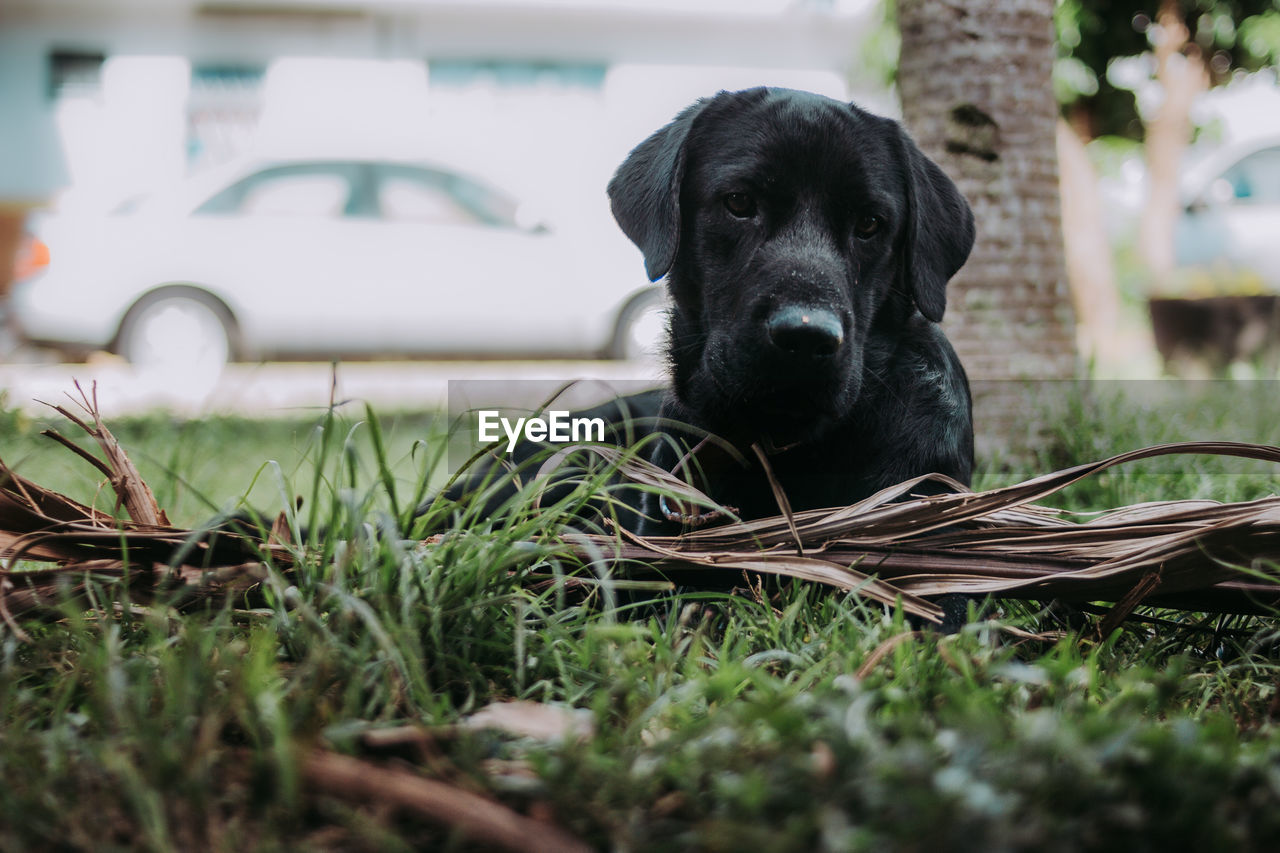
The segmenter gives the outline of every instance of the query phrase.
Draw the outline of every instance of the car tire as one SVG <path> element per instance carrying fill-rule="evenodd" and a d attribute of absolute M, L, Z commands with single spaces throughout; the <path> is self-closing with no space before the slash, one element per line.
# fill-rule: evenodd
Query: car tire
<path fill-rule="evenodd" d="M 665 355 L 668 333 L 667 329 L 669 309 L 663 289 L 655 287 L 641 291 L 629 299 L 619 312 L 612 341 L 607 356 L 614 359 L 647 361 L 661 361 Z"/>
<path fill-rule="evenodd" d="M 167 288 L 147 295 L 134 304 L 122 321 L 116 341 L 116 352 L 140 368 L 171 368 L 219 370 L 236 356 L 235 325 L 229 311 L 218 299 L 196 288 Z"/>

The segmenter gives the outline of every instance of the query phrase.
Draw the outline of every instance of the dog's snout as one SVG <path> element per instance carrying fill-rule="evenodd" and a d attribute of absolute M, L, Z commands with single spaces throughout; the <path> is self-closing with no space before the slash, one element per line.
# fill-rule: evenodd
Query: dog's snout
<path fill-rule="evenodd" d="M 844 330 L 839 317 L 833 312 L 827 309 L 786 306 L 774 311 L 766 321 L 766 329 L 771 342 L 779 349 L 795 355 L 813 357 L 829 356 L 837 352 L 844 340 Z"/>

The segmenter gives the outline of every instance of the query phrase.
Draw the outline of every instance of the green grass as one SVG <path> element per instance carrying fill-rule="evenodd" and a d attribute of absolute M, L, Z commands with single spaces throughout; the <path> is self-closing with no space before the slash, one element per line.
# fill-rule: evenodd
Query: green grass
<path fill-rule="evenodd" d="M 175 525 L 195 525 L 217 512 L 240 505 L 281 508 L 282 487 L 297 486 L 297 494 L 308 498 L 316 485 L 332 485 L 336 473 L 349 477 L 352 466 L 363 474 L 378 473 L 380 459 L 393 473 L 397 489 L 410 494 L 429 473 L 438 487 L 447 473 L 440 462 L 443 418 L 429 413 L 401 414 L 370 420 L 362 410 L 338 415 L 328 427 L 325 413 L 293 419 L 256 420 L 232 415 L 183 420 L 160 415 L 114 420 L 106 424 L 126 449 Z M 16 472 L 85 503 L 108 507 L 113 498 L 94 469 L 40 433 L 49 428 L 84 445 L 84 432 L 55 413 L 43 419 L 0 407 L 0 457 Z M 373 426 L 376 422 L 381 449 L 375 444 Z"/>
<path fill-rule="evenodd" d="M 900 615 L 796 584 L 767 599 L 692 594 L 668 607 L 611 607 L 616 590 L 601 582 L 585 600 L 563 585 L 526 587 L 527 574 L 578 571 L 558 541 L 561 516 L 582 496 L 496 524 L 476 518 L 438 547 L 414 547 L 410 508 L 440 446 L 438 423 L 425 416 L 368 420 L 359 412 L 292 422 L 138 420 L 111 423 L 177 524 L 190 524 L 243 504 L 275 512 L 304 496 L 294 523 L 315 531 L 293 583 L 275 576 L 267 585 L 267 608 L 212 607 L 186 615 L 161 607 L 86 612 L 68 609 L 63 621 L 24 624 L 30 643 L 0 632 L 0 850 L 338 850 L 477 849 L 439 824 L 308 787 L 300 759 L 317 746 L 368 755 L 360 736 L 371 729 L 413 722 L 439 733 L 426 754 L 378 757 L 558 823 L 598 848 L 624 850 L 884 850 L 1275 849 L 1280 842 L 1280 670 L 1274 658 L 1280 620 L 1161 614 L 1175 625 L 1132 624 L 1101 643 L 1087 625 L 1057 641 L 1018 641 L 999 624 L 1039 630 L 1061 622 L 1030 604 L 1006 603 L 956 636 L 908 633 Z M 1036 458 L 980 470 L 979 485 L 995 485 L 1118 450 L 1179 437 L 1180 413 L 1137 411 L 1123 399 L 1091 399 L 1055 421 Z M 1122 471 L 1073 488 L 1062 503 L 1078 510 L 1194 495 L 1244 499 L 1278 491 L 1274 472 L 1183 460 L 1183 470 Z M 87 501 L 107 499 L 86 465 L 35 433 L 44 425 L 0 412 L 0 456 L 28 477 Z M 558 743 L 451 727 L 484 704 L 518 698 L 585 711 L 595 734 Z M 1222 406 L 1207 429 L 1240 429 L 1241 412 Z M 1203 400 L 1182 413 L 1203 418 Z"/>
<path fill-rule="evenodd" d="M 1024 396 L 1028 422 L 1040 427 L 1019 440 L 1019 451 L 1010 457 L 979 459 L 974 481 L 975 489 L 996 487 L 1081 463 L 1100 460 L 1138 447 L 1185 441 L 1232 441 L 1280 445 L 1280 383 L 1264 380 L 1141 380 L 1137 381 L 1047 382 L 1029 388 Z M 1189 498 L 1240 501 L 1280 492 L 1280 471 L 1264 463 L 1227 457 L 1199 456 L 1171 456 L 1113 468 L 1071 487 L 1050 499 L 1049 504 L 1072 510 L 1087 511 L 1157 500 Z"/>

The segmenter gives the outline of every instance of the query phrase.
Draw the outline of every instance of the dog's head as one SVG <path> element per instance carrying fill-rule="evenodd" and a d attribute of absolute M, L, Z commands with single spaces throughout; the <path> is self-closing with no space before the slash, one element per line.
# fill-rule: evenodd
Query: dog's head
<path fill-rule="evenodd" d="M 677 396 L 708 428 L 724 429 L 746 420 L 783 436 L 801 438 L 850 412 L 877 360 L 886 358 L 916 311 L 935 323 L 944 316 L 947 283 L 968 257 L 975 236 L 971 211 L 954 184 L 916 146 L 897 123 L 830 98 L 789 90 L 758 88 L 700 100 L 638 146 L 621 166 L 608 187 L 612 208 L 620 227 L 642 252 L 651 280 L 666 276 L 673 299 L 671 359 Z"/>

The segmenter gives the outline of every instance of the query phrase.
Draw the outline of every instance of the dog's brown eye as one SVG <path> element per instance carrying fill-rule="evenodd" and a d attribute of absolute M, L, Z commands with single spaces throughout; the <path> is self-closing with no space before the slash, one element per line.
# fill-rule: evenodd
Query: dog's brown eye
<path fill-rule="evenodd" d="M 876 234 L 881 228 L 883 223 L 879 217 L 872 215 L 865 215 L 858 218 L 854 225 L 854 230 L 856 235 L 861 238 L 868 238 Z"/>
<path fill-rule="evenodd" d="M 727 210 L 737 218 L 748 218 L 755 215 L 756 205 L 754 198 L 746 193 L 734 192 L 725 196 L 724 203 Z"/>

